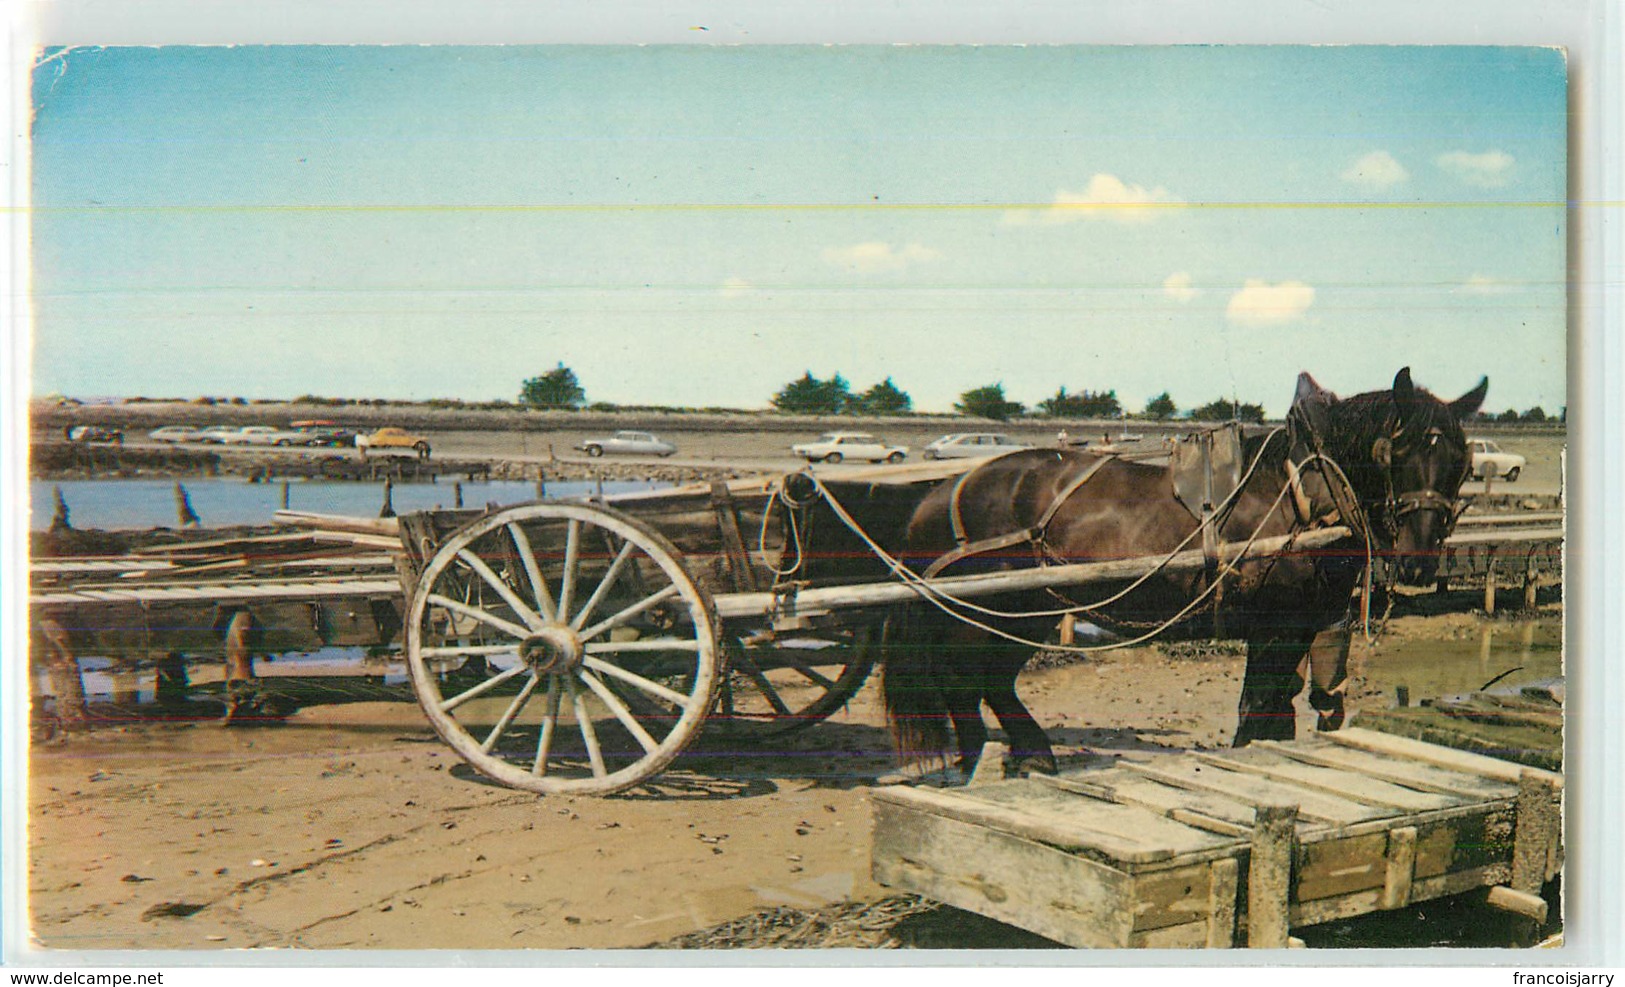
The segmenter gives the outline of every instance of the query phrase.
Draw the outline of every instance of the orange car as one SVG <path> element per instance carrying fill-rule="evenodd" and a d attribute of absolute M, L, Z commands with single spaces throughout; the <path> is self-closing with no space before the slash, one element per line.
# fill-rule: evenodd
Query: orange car
<path fill-rule="evenodd" d="M 395 427 L 385 427 L 369 434 L 357 435 L 354 443 L 364 459 L 371 451 L 406 450 L 413 450 L 421 460 L 429 458 L 431 451 L 430 444 L 424 437 L 410 433 L 403 429 Z"/>

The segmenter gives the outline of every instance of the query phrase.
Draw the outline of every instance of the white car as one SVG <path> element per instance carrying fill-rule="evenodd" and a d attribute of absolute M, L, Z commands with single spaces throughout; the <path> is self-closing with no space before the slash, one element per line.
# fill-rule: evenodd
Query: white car
<path fill-rule="evenodd" d="M 231 433 L 222 435 L 220 442 L 227 444 L 266 445 L 275 445 L 278 437 L 284 434 L 283 431 L 270 426 L 245 426 Z"/>
<path fill-rule="evenodd" d="M 792 445 L 792 453 L 811 462 L 820 461 L 831 463 L 839 463 L 846 459 L 857 459 L 875 462 L 900 463 L 907 455 L 907 447 L 888 445 L 878 438 L 867 433 L 837 432 L 824 434 L 812 442 Z"/>
<path fill-rule="evenodd" d="M 926 460 L 988 457 L 1032 448 L 1031 446 L 1019 443 L 1002 433 L 955 433 L 940 437 L 927 445 L 921 452 Z"/>
<path fill-rule="evenodd" d="M 1477 478 L 1499 477 L 1511 482 L 1516 482 L 1527 463 L 1526 456 L 1502 451 L 1494 441 L 1482 439 L 1470 439 L 1468 444 L 1472 459 L 1471 474 Z"/>
<path fill-rule="evenodd" d="M 164 426 L 149 432 L 149 438 L 153 441 L 171 443 L 177 443 L 199 441 L 198 436 L 199 429 L 194 426 Z"/>
<path fill-rule="evenodd" d="M 242 431 L 240 426 L 232 426 L 216 425 L 203 427 L 194 434 L 194 441 L 218 444 L 232 441 L 231 437 Z"/>
<path fill-rule="evenodd" d="M 594 458 L 607 454 L 639 454 L 669 457 L 677 451 L 677 446 L 659 439 L 651 433 L 625 430 L 614 433 L 612 437 L 588 439 L 574 447 Z"/>

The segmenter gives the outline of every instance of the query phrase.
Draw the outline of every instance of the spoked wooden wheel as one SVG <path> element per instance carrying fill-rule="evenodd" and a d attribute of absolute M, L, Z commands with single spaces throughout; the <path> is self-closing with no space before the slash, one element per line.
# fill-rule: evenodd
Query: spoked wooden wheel
<path fill-rule="evenodd" d="M 451 535 L 428 560 L 413 594 L 406 624 L 406 655 L 415 693 L 438 734 L 478 771 L 508 786 L 543 793 L 605 794 L 625 789 L 658 773 L 688 744 L 712 707 L 719 674 L 717 635 L 710 596 L 690 576 L 670 542 L 648 525 L 609 508 L 581 504 L 541 503 L 514 507 L 480 519 Z"/>
<path fill-rule="evenodd" d="M 859 691 L 875 664 L 880 630 L 862 627 L 855 630 L 807 637 L 782 639 L 764 646 L 748 646 L 737 641 L 727 646 L 727 673 L 719 687 L 714 719 L 716 728 L 747 742 L 777 737 L 811 726 L 833 714 Z"/>

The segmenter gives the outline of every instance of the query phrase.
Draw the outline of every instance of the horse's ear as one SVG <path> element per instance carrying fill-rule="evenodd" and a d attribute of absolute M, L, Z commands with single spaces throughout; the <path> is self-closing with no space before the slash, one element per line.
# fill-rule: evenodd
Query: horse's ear
<path fill-rule="evenodd" d="M 1297 380 L 1292 409 L 1292 413 L 1300 416 L 1316 434 L 1324 435 L 1327 427 L 1327 413 L 1329 408 L 1337 404 L 1339 399 L 1334 393 L 1322 387 L 1306 372 L 1301 372 Z"/>
<path fill-rule="evenodd" d="M 1416 390 L 1412 380 L 1409 367 L 1404 367 L 1397 373 L 1393 383 L 1393 398 L 1395 403 L 1403 407 L 1415 402 Z"/>
<path fill-rule="evenodd" d="M 1484 376 L 1476 387 L 1453 402 L 1449 406 L 1457 421 L 1465 421 L 1471 419 L 1479 411 L 1487 394 L 1488 382 L 1487 376 Z"/>

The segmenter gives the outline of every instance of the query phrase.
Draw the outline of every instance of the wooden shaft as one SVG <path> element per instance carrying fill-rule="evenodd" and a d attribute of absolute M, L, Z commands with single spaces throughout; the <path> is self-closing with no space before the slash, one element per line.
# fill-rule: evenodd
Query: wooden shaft
<path fill-rule="evenodd" d="M 1289 913 L 1293 856 L 1298 808 L 1293 805 L 1265 805 L 1256 807 L 1248 880 L 1248 948 L 1287 948 L 1289 937 Z"/>
<path fill-rule="evenodd" d="M 1025 590 L 1132 579 L 1151 571 L 1184 572 L 1199 570 L 1207 564 L 1203 550 L 1197 549 L 1168 556 L 1152 556 L 1095 563 L 1079 563 L 966 576 L 932 578 L 930 586 L 958 598 L 971 598 Z M 922 594 L 912 586 L 896 582 L 804 589 L 796 595 L 796 608 L 803 611 L 889 605 L 913 601 Z M 1348 528 L 1334 527 L 1292 536 L 1259 539 L 1245 555 L 1246 560 L 1271 556 L 1291 546 L 1295 550 L 1308 551 L 1345 539 L 1349 534 Z M 717 613 L 723 619 L 759 616 L 773 611 L 777 597 L 771 592 L 723 595 L 717 598 Z M 1242 543 L 1220 545 L 1221 556 L 1230 564 L 1241 562 Z"/>

